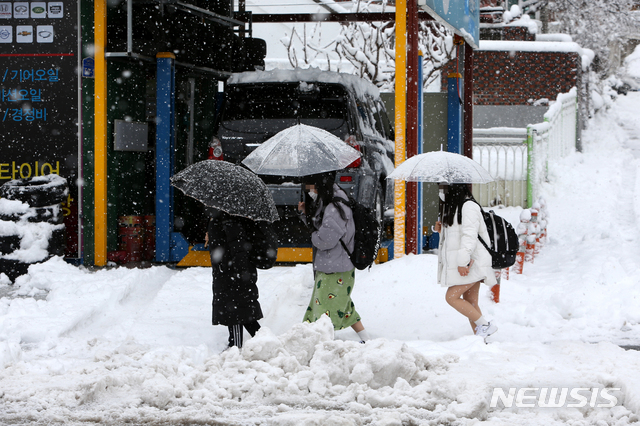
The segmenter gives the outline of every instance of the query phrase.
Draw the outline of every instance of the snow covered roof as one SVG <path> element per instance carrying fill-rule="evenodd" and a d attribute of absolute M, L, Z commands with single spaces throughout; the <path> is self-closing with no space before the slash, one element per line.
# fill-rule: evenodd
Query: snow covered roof
<path fill-rule="evenodd" d="M 579 44 L 572 42 L 524 41 L 507 41 L 481 40 L 479 46 L 478 50 L 485 51 L 515 51 L 538 52 L 574 52 L 582 55 L 584 53 L 584 49 Z"/>
<path fill-rule="evenodd" d="M 341 84 L 355 92 L 360 97 L 364 97 L 365 94 L 373 97 L 379 97 L 379 89 L 372 83 L 362 78 L 350 74 L 326 71 L 321 70 L 317 68 L 311 68 L 305 69 L 297 68 L 292 70 L 276 69 L 268 71 L 252 71 L 233 74 L 228 80 L 228 84 L 243 84 L 273 82 L 316 82 Z"/>
<path fill-rule="evenodd" d="M 481 40 L 478 49 L 480 51 L 537 52 L 564 52 L 568 53 L 573 52 L 581 55 L 583 69 L 589 66 L 595 55 L 592 50 L 585 48 L 574 42 L 560 41 L 505 41 Z"/>
<path fill-rule="evenodd" d="M 567 34 L 559 33 L 547 33 L 545 34 L 536 34 L 536 41 L 557 42 L 574 42 L 571 36 Z"/>

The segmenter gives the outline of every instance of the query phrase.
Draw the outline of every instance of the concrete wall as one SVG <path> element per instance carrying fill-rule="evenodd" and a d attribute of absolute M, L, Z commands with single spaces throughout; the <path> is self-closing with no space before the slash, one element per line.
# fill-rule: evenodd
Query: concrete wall
<path fill-rule="evenodd" d="M 539 106 L 517 105 L 506 106 L 500 105 L 475 105 L 473 111 L 473 128 L 507 127 L 524 128 L 528 125 L 543 122 L 544 115 L 548 110 L 549 106 Z"/>
<path fill-rule="evenodd" d="M 423 152 L 427 152 L 443 150 L 447 151 L 447 93 L 424 93 L 423 121 Z M 423 221 L 423 234 L 431 235 L 431 229 L 438 217 L 438 209 L 439 203 L 437 183 L 422 183 L 423 203 L 422 215 Z"/>
<path fill-rule="evenodd" d="M 447 93 L 424 93 L 423 118 L 423 152 L 437 151 L 441 149 L 447 150 Z M 435 222 L 438 216 L 438 189 L 436 183 L 423 183 L 422 186 L 424 206 L 422 211 L 424 232 L 431 233 L 430 228 Z M 381 96 L 387 110 L 390 120 L 394 121 L 395 101 L 394 93 L 382 93 Z"/>

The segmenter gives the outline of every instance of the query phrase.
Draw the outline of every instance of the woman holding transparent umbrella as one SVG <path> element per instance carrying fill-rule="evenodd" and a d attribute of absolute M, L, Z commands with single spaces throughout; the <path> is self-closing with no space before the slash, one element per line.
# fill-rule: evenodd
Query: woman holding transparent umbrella
<path fill-rule="evenodd" d="M 300 202 L 298 208 L 304 214 L 303 219 L 312 231 L 311 238 L 314 249 L 313 267 L 314 271 L 314 285 L 311 300 L 303 318 L 303 322 L 315 322 L 323 315 L 327 315 L 331 320 L 335 330 L 340 330 L 350 326 L 357 334 L 362 344 L 370 339 L 362 323 L 351 297 L 355 282 L 355 269 L 346 250 L 353 251 L 354 245 L 355 225 L 351 208 L 334 200 L 339 199 L 348 200 L 347 194 L 335 182 L 336 172 L 327 172 L 310 176 L 304 178 L 305 186 L 314 202 L 307 206 L 305 202 Z"/>
<path fill-rule="evenodd" d="M 477 335 L 486 337 L 497 331 L 497 326 L 483 317 L 478 302 L 478 296 L 481 281 L 490 286 L 497 283 L 490 254 L 478 240 L 478 235 L 485 241 L 490 241 L 480 206 L 473 198 L 469 183 L 487 183 L 494 180 L 487 170 L 471 158 L 462 155 L 441 150 L 416 155 L 406 160 L 386 178 L 416 182 L 431 182 L 440 184 L 440 217 L 433 229 L 440 234 L 438 257 L 438 283 L 447 288 L 446 300 L 452 307 L 469 319 L 473 332 Z"/>
<path fill-rule="evenodd" d="M 438 254 L 438 281 L 443 287 L 447 287 L 446 300 L 449 305 L 468 318 L 474 334 L 485 338 L 497 331 L 497 326 L 483 316 L 478 302 L 480 282 L 493 286 L 497 282 L 492 265 L 492 257 L 478 240 L 478 236 L 489 242 L 489 237 L 479 204 L 475 201 L 467 184 L 453 184 L 451 185 L 440 185 L 441 211 L 441 221 L 436 222 L 434 230 L 441 235 Z"/>

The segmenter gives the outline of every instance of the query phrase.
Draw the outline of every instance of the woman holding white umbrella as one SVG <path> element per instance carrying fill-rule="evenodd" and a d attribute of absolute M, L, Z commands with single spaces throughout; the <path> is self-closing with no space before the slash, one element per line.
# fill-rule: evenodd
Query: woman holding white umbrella
<path fill-rule="evenodd" d="M 447 186 L 441 185 L 441 193 L 444 197 L 441 221 L 436 222 L 434 229 L 441 234 L 438 256 L 438 281 L 442 286 L 447 287 L 446 298 L 447 303 L 469 319 L 473 331 L 477 336 L 486 337 L 498 331 L 496 325 L 484 317 L 478 303 L 479 288 L 482 282 L 490 286 L 497 283 L 492 264 L 491 256 L 478 240 L 479 235 L 485 242 L 490 240 L 480 207 L 474 199 L 467 184 L 453 184 Z"/>
<path fill-rule="evenodd" d="M 478 236 L 489 242 L 489 237 L 480 206 L 473 197 L 469 188 L 469 183 L 485 183 L 493 181 L 491 175 L 479 164 L 470 158 L 450 152 L 436 151 L 413 156 L 398 167 L 387 178 L 418 182 L 440 182 L 440 220 L 436 222 L 434 230 L 441 234 L 438 253 L 438 283 L 447 288 L 446 300 L 452 307 L 469 319 L 474 334 L 486 337 L 498 330 L 495 324 L 485 319 L 479 306 L 478 297 L 481 282 L 491 286 L 497 282 L 493 268 L 491 255 L 479 241 Z"/>
<path fill-rule="evenodd" d="M 258 174 L 294 176 L 300 177 L 309 193 L 308 202 L 298 202 L 298 210 L 303 214 L 302 219 L 310 229 L 314 253 L 313 258 L 314 288 L 310 303 L 302 321 L 314 322 L 324 315 L 328 315 L 337 331 L 351 326 L 363 343 L 369 339 L 351 297 L 355 279 L 355 268 L 348 253 L 354 250 L 355 224 L 351 208 L 336 199 L 348 200 L 347 194 L 335 183 L 336 171 L 343 169 L 360 157 L 360 153 L 339 138 L 320 128 L 300 124 L 283 130 L 257 148 L 243 160 L 243 164 Z"/>
<path fill-rule="evenodd" d="M 305 202 L 299 202 L 299 210 L 305 214 L 304 219 L 312 231 L 311 238 L 314 248 L 313 268 L 314 272 L 314 284 L 312 296 L 303 319 L 304 322 L 315 322 L 323 315 L 327 315 L 331 320 L 335 330 L 339 330 L 350 327 L 356 332 L 361 343 L 365 343 L 369 338 L 351 297 L 355 282 L 355 268 L 350 259 L 349 254 L 354 248 L 355 225 L 351 208 L 337 199 L 348 200 L 347 194 L 335 182 L 336 172 L 327 172 L 305 177 L 304 181 L 314 202 L 308 207 Z"/>

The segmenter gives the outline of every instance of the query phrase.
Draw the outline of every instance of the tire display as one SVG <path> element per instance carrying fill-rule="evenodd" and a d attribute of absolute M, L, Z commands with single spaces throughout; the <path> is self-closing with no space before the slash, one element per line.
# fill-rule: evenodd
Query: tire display
<path fill-rule="evenodd" d="M 69 193 L 66 179 L 54 174 L 24 179 L 18 179 L 7 182 L 0 186 L 0 197 L 9 200 L 16 200 L 28 205 L 30 207 L 18 209 L 20 211 L 0 211 L 0 221 L 15 223 L 5 230 L 19 227 L 19 232 L 13 231 L 9 233 L 18 235 L 0 235 L 0 271 L 8 276 L 12 283 L 20 276 L 28 272 L 29 265 L 45 261 L 53 256 L 64 256 L 66 245 L 66 229 L 63 223 L 64 218 L 61 203 L 65 201 Z M 40 227 L 38 233 L 48 240 L 48 247 L 46 257 L 34 263 L 31 258 L 27 264 L 19 259 L 21 255 L 8 256 L 18 250 L 27 250 L 31 248 L 22 246 L 22 234 L 32 235 L 33 232 L 22 232 L 22 227 L 36 226 Z M 41 224 L 47 224 L 43 228 Z"/>
<path fill-rule="evenodd" d="M 28 209 L 31 210 L 24 215 L 28 221 L 33 223 L 46 222 L 52 224 L 62 224 L 64 219 L 60 205 L 56 203 L 56 205 L 34 208 Z"/>
<path fill-rule="evenodd" d="M 63 202 L 69 193 L 66 179 L 57 175 L 50 175 L 40 176 L 29 178 L 12 180 L 5 183 L 0 187 L 0 197 L 12 200 L 17 200 L 25 203 L 32 207 L 42 207 L 49 206 Z"/>
<path fill-rule="evenodd" d="M 48 247 L 48 251 L 50 255 L 59 256 L 64 256 L 66 245 L 66 230 L 63 226 L 59 228 L 54 230 L 49 240 Z"/>
<path fill-rule="evenodd" d="M 63 217 L 62 210 L 59 204 L 41 207 L 30 207 L 25 213 L 6 213 L 0 212 L 0 221 L 17 222 L 23 220 L 27 220 L 28 222 L 35 223 L 45 222 L 53 224 L 59 224 L 63 223 Z"/>
<path fill-rule="evenodd" d="M 1 236 L 0 234 L 0 254 L 8 254 L 20 248 L 20 244 L 21 238 L 17 235 L 11 235 Z"/>
<path fill-rule="evenodd" d="M 28 268 L 30 264 L 11 259 L 0 258 L 0 270 L 7 275 L 13 283 L 19 276 L 24 275 L 28 272 Z"/>

